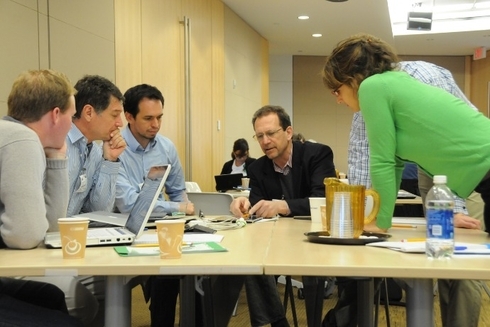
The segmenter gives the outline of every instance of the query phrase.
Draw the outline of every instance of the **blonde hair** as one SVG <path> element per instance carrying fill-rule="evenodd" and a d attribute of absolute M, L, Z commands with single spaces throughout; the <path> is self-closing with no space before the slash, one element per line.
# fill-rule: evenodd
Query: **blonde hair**
<path fill-rule="evenodd" d="M 345 84 L 349 85 L 355 90 L 357 90 L 361 82 L 372 75 L 394 70 L 398 61 L 398 57 L 393 49 L 389 44 L 374 36 L 367 34 L 356 34 L 340 42 L 328 57 L 323 69 L 322 76 L 324 85 L 328 88 L 334 90 Z"/>
<path fill-rule="evenodd" d="M 69 107 L 69 98 L 76 93 L 68 78 L 62 73 L 51 70 L 30 70 L 19 75 L 14 82 L 8 98 L 8 115 L 16 119 L 25 123 L 29 123 L 38 121 L 48 112 L 57 107 L 64 113 Z"/>

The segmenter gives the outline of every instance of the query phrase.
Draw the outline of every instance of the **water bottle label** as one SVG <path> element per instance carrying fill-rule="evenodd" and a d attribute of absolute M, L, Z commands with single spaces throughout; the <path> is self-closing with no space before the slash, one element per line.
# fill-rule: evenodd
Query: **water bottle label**
<path fill-rule="evenodd" d="M 454 235 L 453 216 L 453 210 L 433 209 L 427 209 L 427 238 L 453 239 Z"/>

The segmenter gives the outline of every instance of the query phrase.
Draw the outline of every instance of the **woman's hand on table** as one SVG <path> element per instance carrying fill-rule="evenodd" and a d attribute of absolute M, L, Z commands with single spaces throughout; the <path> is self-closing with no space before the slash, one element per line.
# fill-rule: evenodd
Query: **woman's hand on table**
<path fill-rule="evenodd" d="M 481 229 L 481 223 L 479 220 L 461 213 L 455 213 L 454 216 L 454 227 L 458 228 L 477 229 Z"/>

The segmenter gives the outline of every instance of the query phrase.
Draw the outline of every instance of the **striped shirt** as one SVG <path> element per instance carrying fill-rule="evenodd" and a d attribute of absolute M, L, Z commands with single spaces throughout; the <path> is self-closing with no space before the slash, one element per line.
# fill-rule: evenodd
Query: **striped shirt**
<path fill-rule="evenodd" d="M 68 217 L 84 212 L 101 211 L 113 211 L 116 192 L 116 183 L 120 166 L 120 162 L 114 162 L 103 159 L 103 154 L 102 145 L 95 143 L 87 144 L 87 139 L 77 127 L 74 123 L 66 137 L 69 172 L 69 188 L 70 196 L 67 214 Z"/>
<path fill-rule="evenodd" d="M 187 195 L 185 192 L 185 179 L 182 167 L 175 146 L 171 140 L 159 134 L 144 148 L 137 142 L 127 125 L 121 132 L 127 144 L 126 148 L 119 158 L 122 165 L 117 182 L 117 186 L 116 205 L 119 211 L 125 213 L 130 211 L 135 202 L 140 190 L 140 186 L 143 182 L 145 177 L 152 166 L 171 164 L 171 170 L 165 184 L 165 191 L 170 201 L 166 201 L 163 196 L 158 199 L 155 208 L 152 212 L 169 214 L 179 211 L 180 202 L 188 202 Z"/>

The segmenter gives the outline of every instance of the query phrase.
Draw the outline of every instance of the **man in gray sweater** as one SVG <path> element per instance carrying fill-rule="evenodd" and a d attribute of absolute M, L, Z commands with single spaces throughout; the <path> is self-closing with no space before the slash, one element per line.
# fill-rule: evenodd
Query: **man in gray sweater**
<path fill-rule="evenodd" d="M 43 239 L 46 232 L 58 230 L 57 218 L 66 216 L 68 200 L 68 178 L 65 137 L 71 125 L 71 118 L 75 111 L 74 89 L 65 75 L 49 70 L 37 70 L 23 73 L 15 81 L 8 99 L 8 114 L 0 122 L 0 248 L 28 249 L 36 247 Z M 78 326 L 79 322 L 67 315 L 67 309 L 61 292 L 57 287 L 36 282 L 6 278 L 0 278 L 0 319 L 0 323 L 35 326 Z M 53 307 L 56 298 L 58 303 Z"/>

